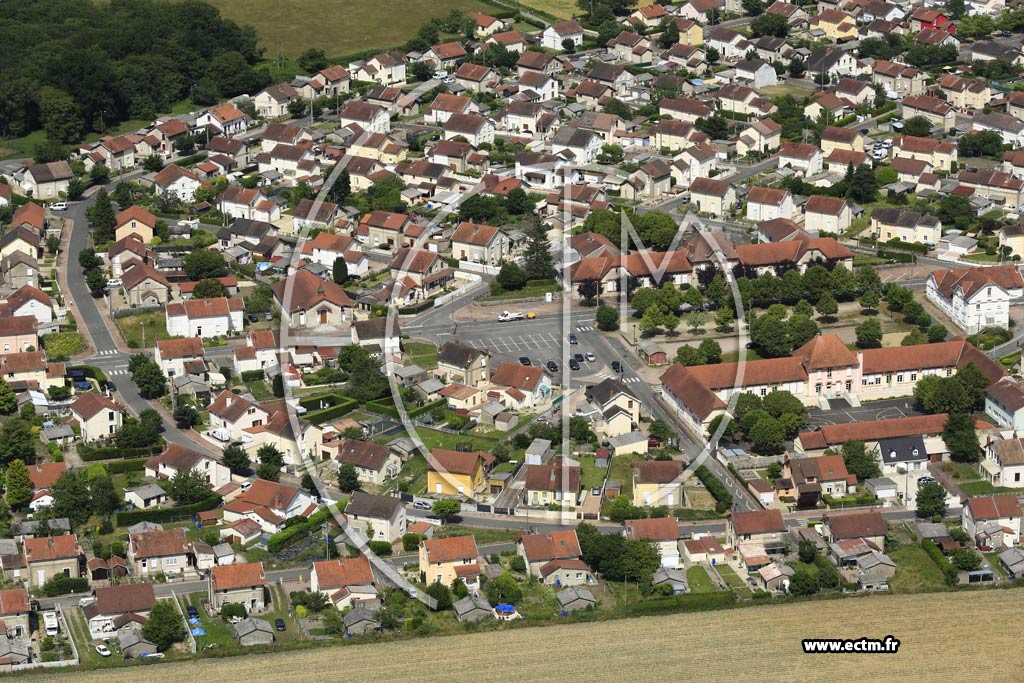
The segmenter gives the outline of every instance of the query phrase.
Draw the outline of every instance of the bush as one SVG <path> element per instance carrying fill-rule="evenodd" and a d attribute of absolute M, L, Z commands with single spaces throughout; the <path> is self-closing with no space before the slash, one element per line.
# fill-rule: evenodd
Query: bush
<path fill-rule="evenodd" d="M 264 379 L 265 373 L 263 370 L 253 370 L 241 373 L 241 378 L 243 382 L 260 381 Z"/>
<path fill-rule="evenodd" d="M 405 533 L 402 538 L 403 550 L 406 552 L 414 552 L 418 550 L 419 544 L 422 538 L 421 534 L 411 533 Z"/>
<path fill-rule="evenodd" d="M 512 559 L 509 566 L 514 571 L 522 573 L 526 573 L 526 563 L 523 557 L 519 555 L 515 555 Z"/>
<path fill-rule="evenodd" d="M 117 513 L 118 526 L 129 526 L 144 521 L 159 523 L 180 521 L 191 519 L 196 513 L 213 509 L 219 507 L 222 502 L 222 497 L 217 494 L 213 494 L 203 500 L 187 505 L 161 509 L 135 510 Z"/>
<path fill-rule="evenodd" d="M 310 530 L 307 523 L 300 523 L 288 527 L 272 535 L 267 542 L 267 550 L 272 554 L 278 553 L 285 548 L 309 536 Z"/>
<path fill-rule="evenodd" d="M 222 606 L 220 613 L 221 617 L 226 621 L 232 618 L 244 618 L 246 615 L 246 610 L 244 605 L 236 603 L 229 603 Z"/>
<path fill-rule="evenodd" d="M 56 575 L 47 581 L 43 586 L 43 594 L 47 597 L 55 597 L 69 594 L 85 592 L 89 590 L 89 584 L 88 579 L 69 577 L 62 575 Z"/>
<path fill-rule="evenodd" d="M 949 562 L 935 543 L 929 539 L 922 539 L 921 546 L 933 561 L 943 573 L 949 586 L 954 586 L 959 582 L 957 569 Z"/>
<path fill-rule="evenodd" d="M 704 466 L 700 466 L 695 471 L 696 476 L 703 484 L 706 489 L 716 499 L 716 512 L 722 514 L 731 509 L 733 502 L 732 496 L 728 491 L 723 483 L 718 479 Z"/>
<path fill-rule="evenodd" d="M 108 473 L 112 475 L 130 472 L 140 472 L 144 470 L 144 466 L 147 458 L 139 458 L 137 459 L 129 459 L 112 462 L 105 465 Z"/>
<path fill-rule="evenodd" d="M 376 555 L 381 556 L 388 556 L 392 554 L 393 549 L 391 544 L 383 541 L 369 541 L 369 549 Z"/>
<path fill-rule="evenodd" d="M 162 443 L 157 445 L 135 448 L 126 448 L 110 447 L 94 448 L 83 443 L 78 445 L 78 453 L 84 461 L 89 462 L 107 460 L 130 459 L 159 454 L 164 448 Z"/>
<path fill-rule="evenodd" d="M 339 418 L 350 412 L 358 406 L 359 402 L 354 399 L 343 397 L 338 403 L 327 409 L 305 415 L 304 418 L 311 423 L 319 425 L 325 422 Z"/>

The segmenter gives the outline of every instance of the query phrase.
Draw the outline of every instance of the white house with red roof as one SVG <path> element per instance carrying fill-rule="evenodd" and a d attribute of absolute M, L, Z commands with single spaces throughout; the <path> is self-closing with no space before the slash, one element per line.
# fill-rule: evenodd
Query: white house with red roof
<path fill-rule="evenodd" d="M 310 576 L 310 591 L 322 593 L 339 609 L 345 609 L 361 603 L 374 603 L 378 597 L 378 592 L 374 584 L 374 577 L 371 564 L 366 556 L 361 555 L 354 558 L 346 558 L 313 563 L 313 567 Z"/>
<path fill-rule="evenodd" d="M 210 299 L 191 299 L 186 301 L 170 303 L 166 305 L 166 329 L 168 334 L 175 337 L 190 337 L 209 338 L 229 336 L 241 332 L 243 328 L 244 301 L 240 298 L 232 298 L 221 297 Z"/>
<path fill-rule="evenodd" d="M 289 518 L 298 516 L 307 517 L 317 509 L 317 504 L 309 494 L 296 487 L 257 478 L 249 489 L 224 506 L 224 519 L 226 523 L 232 523 L 242 519 L 249 519 L 257 523 L 267 533 L 273 534 L 283 528 L 284 521 Z"/>
<path fill-rule="evenodd" d="M 535 366 L 523 366 L 517 363 L 504 362 L 492 373 L 491 380 L 492 389 L 506 406 L 512 409 L 536 406 L 548 399 L 551 394 L 551 378 L 543 369 Z"/>

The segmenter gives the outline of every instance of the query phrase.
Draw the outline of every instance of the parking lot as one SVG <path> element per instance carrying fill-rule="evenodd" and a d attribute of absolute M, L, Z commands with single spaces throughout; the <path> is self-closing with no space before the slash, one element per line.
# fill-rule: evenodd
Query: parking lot
<path fill-rule="evenodd" d="M 830 401 L 831 409 L 826 411 L 815 408 L 810 409 L 807 424 L 810 429 L 826 425 L 883 420 L 921 415 L 913 406 L 913 399 L 909 397 L 870 402 L 858 407 L 851 407 L 844 400 L 834 399 Z"/>

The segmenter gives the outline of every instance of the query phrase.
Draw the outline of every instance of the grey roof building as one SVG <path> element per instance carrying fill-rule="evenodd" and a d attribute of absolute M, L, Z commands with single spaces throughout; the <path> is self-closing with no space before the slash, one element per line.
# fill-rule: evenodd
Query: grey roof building
<path fill-rule="evenodd" d="M 239 644 L 246 647 L 256 645 L 271 644 L 274 640 L 274 632 L 270 623 L 263 619 L 248 617 L 243 619 L 234 625 L 235 637 Z"/>
<path fill-rule="evenodd" d="M 140 629 L 127 629 L 119 636 L 118 641 L 122 656 L 126 659 L 134 659 L 146 655 L 152 654 L 157 652 L 156 645 L 142 637 Z"/>
<path fill-rule="evenodd" d="M 380 630 L 380 622 L 376 616 L 376 612 L 371 611 L 361 606 L 357 606 L 349 612 L 342 618 L 348 635 L 359 635 Z"/>
<path fill-rule="evenodd" d="M 591 592 L 587 589 L 574 586 L 570 586 L 560 591 L 555 595 L 562 612 L 567 614 L 582 609 L 596 605 L 596 600 Z"/>
<path fill-rule="evenodd" d="M 928 455 L 921 435 L 904 436 L 878 440 L 878 446 L 883 465 L 892 467 L 896 465 L 927 461 Z"/>
<path fill-rule="evenodd" d="M 461 622 L 475 622 L 494 618 L 493 610 L 488 602 L 478 595 L 470 595 L 455 602 L 453 606 L 457 620 Z"/>

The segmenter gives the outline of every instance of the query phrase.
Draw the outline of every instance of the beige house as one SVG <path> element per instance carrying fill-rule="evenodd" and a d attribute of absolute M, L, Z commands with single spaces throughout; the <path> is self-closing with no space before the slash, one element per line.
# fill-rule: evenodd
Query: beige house
<path fill-rule="evenodd" d="M 826 126 L 821 133 L 821 148 L 825 157 L 829 156 L 836 149 L 861 152 L 864 148 L 864 137 L 859 131 L 852 129 L 833 126 Z"/>
<path fill-rule="evenodd" d="M 362 603 L 375 601 L 378 595 L 371 566 L 367 556 L 361 555 L 357 557 L 319 562 L 314 562 L 310 577 L 310 592 L 320 592 L 331 601 L 337 609 L 345 609 Z"/>
<path fill-rule="evenodd" d="M 6 318 L 0 318 L 0 351 L 7 353 L 14 351 L 26 351 L 31 347 L 39 347 L 39 339 L 36 331 L 37 321 L 34 316 L 17 316 Z"/>
<path fill-rule="evenodd" d="M 751 153 L 769 153 L 778 149 L 781 144 L 781 125 L 767 117 L 752 124 L 741 132 L 737 140 L 737 155 L 741 157 Z"/>
<path fill-rule="evenodd" d="M 488 264 L 498 264 L 510 257 L 510 241 L 507 235 L 497 227 L 467 222 L 461 222 L 451 237 L 452 253 L 456 259 Z"/>
<path fill-rule="evenodd" d="M 736 204 L 736 193 L 731 184 L 726 181 L 700 177 L 694 180 L 690 187 L 690 202 L 697 212 L 720 218 L 726 216 Z"/>
<path fill-rule="evenodd" d="M 115 242 L 134 234 L 144 243 L 148 244 L 152 241 L 157 218 L 148 211 L 136 204 L 118 213 L 115 219 Z"/>
<path fill-rule="evenodd" d="M 930 138 L 903 135 L 893 139 L 893 158 L 901 157 L 924 161 L 932 165 L 935 169 L 948 172 L 952 171 L 952 163 L 958 162 L 958 151 L 956 143 L 945 142 Z"/>
<path fill-rule="evenodd" d="M 216 489 L 227 484 L 231 481 L 230 469 L 214 458 L 184 447 L 178 444 L 168 443 L 162 453 L 149 457 L 144 464 L 144 473 L 146 477 L 169 480 L 181 472 L 196 472 L 203 476 L 212 489 Z"/>
<path fill-rule="evenodd" d="M 567 585 L 580 585 L 593 582 L 587 565 L 581 561 L 582 552 L 575 530 L 563 530 L 546 533 L 523 535 L 517 540 L 517 554 L 525 560 L 528 576 L 539 578 L 544 584 L 553 585 L 567 578 Z"/>
<path fill-rule="evenodd" d="M 489 381 L 489 353 L 483 349 L 478 349 L 472 346 L 454 340 L 445 342 L 438 350 L 436 376 L 446 382 L 453 383 L 460 383 L 473 387 L 478 387 Z"/>
<path fill-rule="evenodd" d="M 805 222 L 805 230 L 812 232 L 827 232 L 835 234 L 841 233 L 848 229 L 852 221 L 852 211 L 848 203 L 843 199 L 818 195 L 809 196 L 804 208 Z"/>
<path fill-rule="evenodd" d="M 21 638 L 30 636 L 30 616 L 32 612 L 29 593 L 24 587 L 5 590 L 0 590 L 0 618 L 3 622 L 3 628 L 9 638 Z"/>
<path fill-rule="evenodd" d="M 170 296 L 170 284 L 164 275 L 148 264 L 133 258 L 124 262 L 122 266 L 121 286 L 124 291 L 127 302 L 130 307 L 141 306 L 155 306 L 168 303 Z"/>
<path fill-rule="evenodd" d="M 956 125 L 956 110 L 946 101 L 930 95 L 911 95 L 903 99 L 901 109 L 903 118 L 907 119 L 919 116 L 929 121 L 933 126 L 940 127 L 946 132 Z"/>
<path fill-rule="evenodd" d="M 352 493 L 345 511 L 349 524 L 363 531 L 368 540 L 392 543 L 400 540 L 406 529 L 406 508 L 400 498 L 392 496 L 381 496 L 358 491 Z"/>
<path fill-rule="evenodd" d="M 249 614 L 262 612 L 268 607 L 265 571 L 261 562 L 218 566 L 211 568 L 208 580 L 208 597 L 215 611 L 219 611 L 226 604 L 242 604 Z"/>
<path fill-rule="evenodd" d="M 174 529 L 156 530 L 129 534 L 127 549 L 128 559 L 132 564 L 133 574 L 137 576 L 154 576 L 161 573 L 166 576 L 182 574 L 188 567 L 188 544 L 183 527 Z"/>
<path fill-rule="evenodd" d="M 633 501 L 634 505 L 646 507 L 655 507 L 659 506 L 678 507 L 684 504 L 683 492 L 684 470 L 682 461 L 642 461 L 634 464 L 633 475 Z"/>
<path fill-rule="evenodd" d="M 765 221 L 780 218 L 791 220 L 795 217 L 795 206 L 791 192 L 783 189 L 761 187 L 755 186 L 750 189 L 746 198 L 746 218 L 755 221 Z"/>
<path fill-rule="evenodd" d="M 298 91 L 288 83 L 280 83 L 269 87 L 257 94 L 253 99 L 254 104 L 258 115 L 265 118 L 278 118 L 288 114 L 288 104 L 301 98 Z"/>
<path fill-rule="evenodd" d="M 325 281 L 308 271 L 300 270 L 286 280 L 280 280 L 272 285 L 276 301 L 283 310 L 287 306 L 286 313 L 292 325 L 299 327 L 319 328 L 324 327 L 339 327 L 352 319 L 353 303 L 343 288 L 331 281 Z"/>
<path fill-rule="evenodd" d="M 870 217 L 871 230 L 879 241 L 887 241 L 891 239 L 898 239 L 905 242 L 922 244 L 937 245 L 941 236 L 941 223 L 937 217 L 904 209 L 888 207 L 879 207 L 872 210 Z"/>
<path fill-rule="evenodd" d="M 770 510 L 740 511 L 734 511 L 727 520 L 726 529 L 726 545 L 736 548 L 742 543 L 759 543 L 764 545 L 770 552 L 772 548 L 784 547 L 788 530 L 780 510 L 772 509 Z"/>
<path fill-rule="evenodd" d="M 979 170 L 975 171 L 962 171 L 958 177 L 961 186 L 974 189 L 977 195 L 1002 203 L 1002 208 L 1012 211 L 1016 210 L 1021 206 L 1022 194 L 1024 190 L 1024 181 L 1009 174 L 997 171 Z"/>
<path fill-rule="evenodd" d="M 449 538 L 422 540 L 419 545 L 419 566 L 422 582 L 428 585 L 438 582 L 450 587 L 456 578 L 461 578 L 472 593 L 479 585 L 480 567 L 478 561 L 479 554 L 474 536 L 461 536 Z"/>
<path fill-rule="evenodd" d="M 33 587 L 41 587 L 51 578 L 58 575 L 74 578 L 80 577 L 80 568 L 84 555 L 75 534 L 66 534 L 61 536 L 41 537 L 26 539 L 24 544 L 26 561 L 28 566 L 29 585 Z"/>
<path fill-rule="evenodd" d="M 340 464 L 352 465 L 356 470 L 359 480 L 363 483 L 378 487 L 382 486 L 387 480 L 396 476 L 401 468 L 401 459 L 398 454 L 386 445 L 381 445 L 355 439 L 341 439 L 337 449 L 336 458 Z"/>
<path fill-rule="evenodd" d="M 606 437 L 610 438 L 629 433 L 633 430 L 633 426 L 639 424 L 640 418 L 640 400 L 628 390 L 627 386 L 613 378 L 609 378 L 587 388 L 586 397 L 594 406 L 598 410 L 598 414 L 595 418 L 595 429 Z"/>
<path fill-rule="evenodd" d="M 81 395 L 71 406 L 72 416 L 80 428 L 82 440 L 87 443 L 109 438 L 120 429 L 122 422 L 122 413 L 120 407 L 109 399 L 95 392 L 88 392 Z"/>
<path fill-rule="evenodd" d="M 1021 521 L 1022 512 L 1016 494 L 1004 494 L 969 498 L 962 508 L 962 528 L 978 546 L 996 547 L 1017 545 L 1020 541 Z"/>

